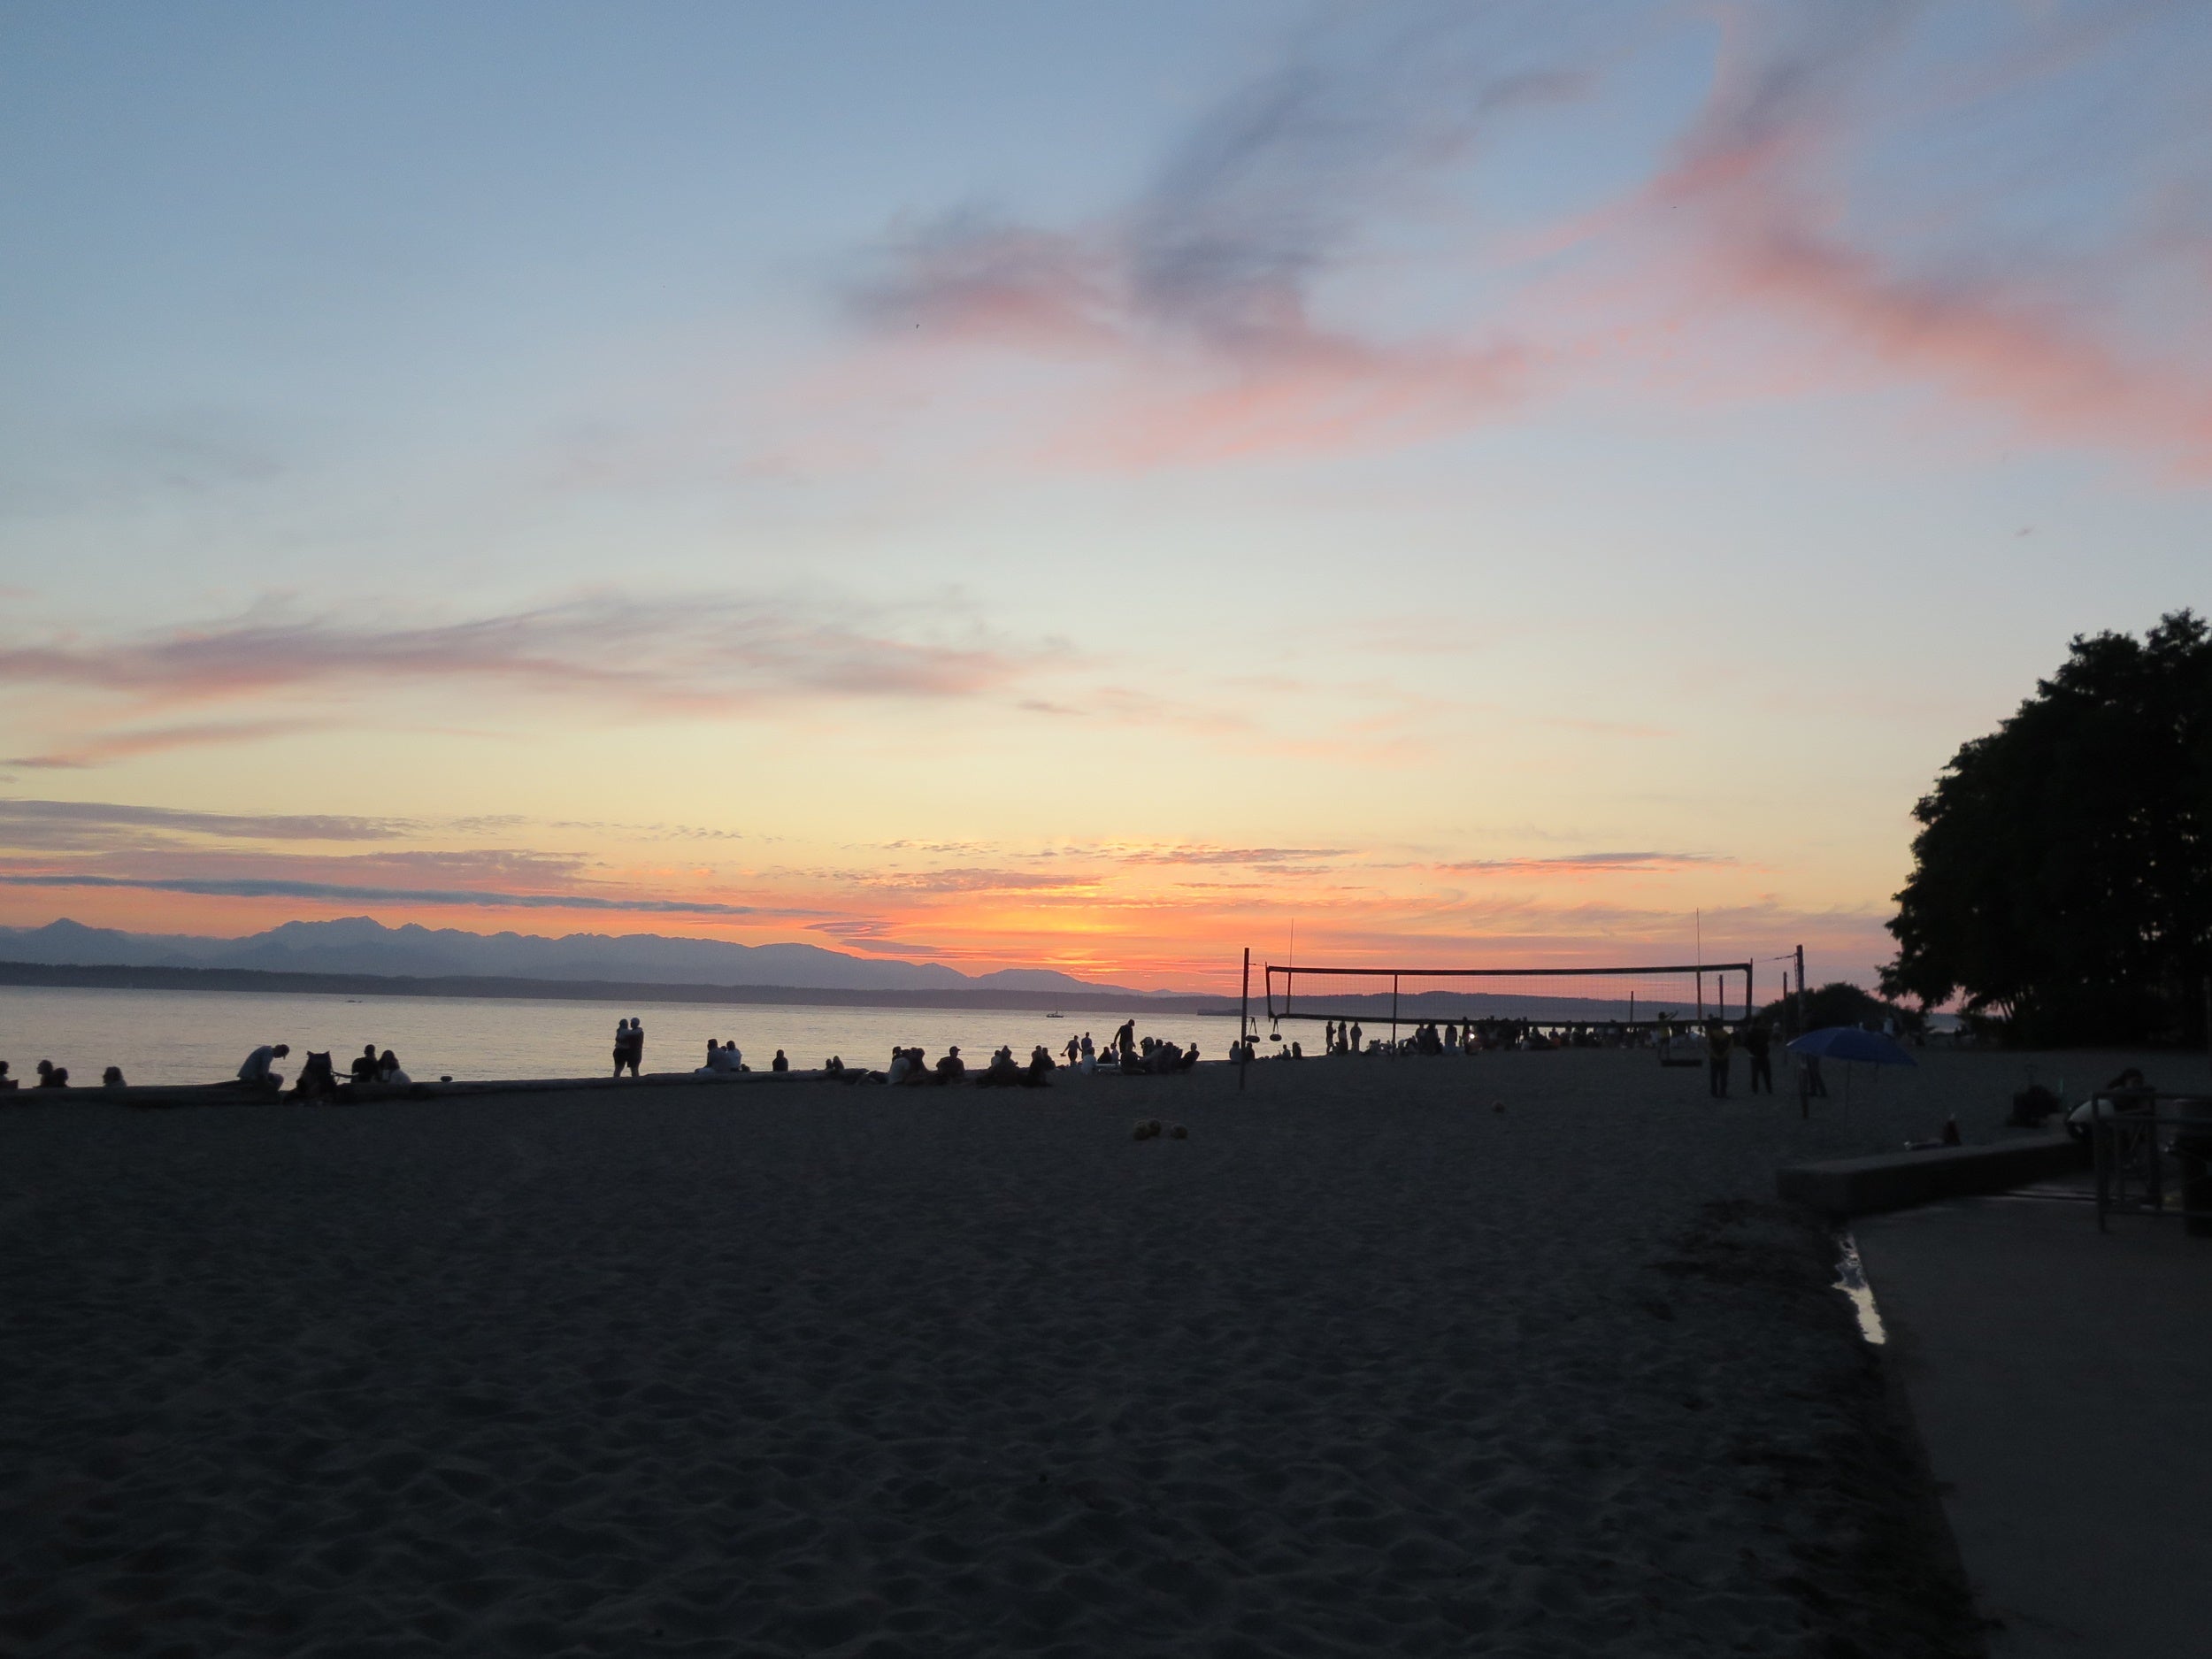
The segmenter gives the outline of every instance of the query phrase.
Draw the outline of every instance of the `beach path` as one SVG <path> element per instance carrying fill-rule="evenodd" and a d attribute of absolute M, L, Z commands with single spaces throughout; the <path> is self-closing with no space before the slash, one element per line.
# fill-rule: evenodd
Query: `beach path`
<path fill-rule="evenodd" d="M 2212 1563 L 2212 1241 L 2186 1237 L 2177 1220 L 2123 1216 L 2100 1235 L 2089 1203 L 2001 1198 L 1963 1200 L 1860 1221 L 1855 1230 L 1892 1350 L 1978 1603 L 1999 1624 L 1988 1639 L 1995 1659 L 2091 1659 L 2091 1655 L 2212 1652 L 2204 1604 Z"/>

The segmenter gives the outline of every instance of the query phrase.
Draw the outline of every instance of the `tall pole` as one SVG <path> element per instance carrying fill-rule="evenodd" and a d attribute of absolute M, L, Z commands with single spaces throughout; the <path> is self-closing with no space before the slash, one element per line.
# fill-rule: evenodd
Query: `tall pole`
<path fill-rule="evenodd" d="M 1397 1038 L 1399 996 L 1399 976 L 1394 972 L 1393 979 L 1391 1024 L 1392 1036 L 1391 1040 L 1394 1054 L 1396 1048 Z"/>
<path fill-rule="evenodd" d="M 1745 1022 L 1747 1025 L 1754 1018 L 1754 1002 L 1753 977 L 1755 971 L 1755 963 L 1747 964 L 1746 979 Z"/>
<path fill-rule="evenodd" d="M 1249 983 L 1249 947 L 1243 950 L 1243 961 L 1240 1014 L 1238 1087 L 1240 1093 L 1244 1088 L 1249 1049 L 1248 995 Z"/>
<path fill-rule="evenodd" d="M 1806 989 L 1804 950 L 1801 943 L 1795 949 L 1796 983 L 1796 1020 L 1797 1034 L 1804 1035 L 1806 1015 Z"/>

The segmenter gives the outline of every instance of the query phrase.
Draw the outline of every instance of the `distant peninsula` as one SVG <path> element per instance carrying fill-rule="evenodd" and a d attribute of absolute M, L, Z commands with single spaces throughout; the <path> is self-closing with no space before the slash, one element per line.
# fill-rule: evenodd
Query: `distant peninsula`
<path fill-rule="evenodd" d="M 1234 1014 L 1234 1005 L 1217 997 L 1139 992 L 1115 988 L 1041 991 L 1009 987 L 866 989 L 772 986 L 690 984 L 621 979 L 555 979 L 470 975 L 419 976 L 120 964 L 74 964 L 0 961 L 0 986 L 272 994 L 747 1005 L 992 1009 L 1017 1010 L 1173 1011 Z"/>

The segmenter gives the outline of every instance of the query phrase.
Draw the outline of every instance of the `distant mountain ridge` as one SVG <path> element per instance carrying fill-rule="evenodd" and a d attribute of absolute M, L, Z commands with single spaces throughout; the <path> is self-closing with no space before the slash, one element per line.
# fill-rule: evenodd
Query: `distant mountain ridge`
<path fill-rule="evenodd" d="M 361 917 L 315 922 L 296 921 L 238 939 L 137 933 L 87 926 L 65 918 L 39 928 L 0 928 L 0 959 L 72 966 L 186 967 L 439 978 L 466 976 L 878 991 L 978 989 L 1139 993 L 1128 987 L 1086 981 L 1054 970 L 1008 969 L 972 976 L 941 964 L 862 957 L 800 942 L 757 946 L 656 935 L 573 934 L 555 938 L 504 932 L 489 935 L 406 924 L 395 928 Z"/>

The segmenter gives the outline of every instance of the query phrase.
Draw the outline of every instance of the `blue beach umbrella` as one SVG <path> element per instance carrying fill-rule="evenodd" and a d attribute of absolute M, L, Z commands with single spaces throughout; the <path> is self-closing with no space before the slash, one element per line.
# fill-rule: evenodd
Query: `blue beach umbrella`
<path fill-rule="evenodd" d="M 1804 1034 L 1786 1044 L 1789 1052 L 1816 1062 L 1825 1057 L 1845 1063 L 1846 1100 L 1849 1099 L 1852 1062 L 1865 1063 L 1878 1066 L 1889 1065 L 1916 1066 L 1915 1059 L 1893 1040 L 1881 1033 L 1851 1026 L 1821 1028 Z M 1816 1065 L 1812 1075 L 1818 1077 Z"/>
<path fill-rule="evenodd" d="M 1885 1034 L 1850 1026 L 1816 1029 L 1792 1041 L 1786 1046 L 1794 1055 L 1884 1065 L 1916 1066 L 1916 1063 L 1902 1047 Z"/>

